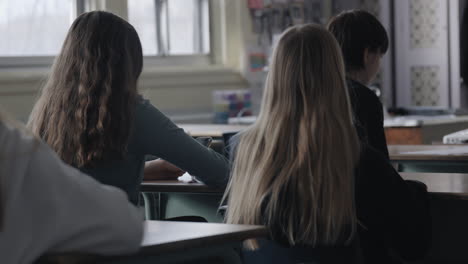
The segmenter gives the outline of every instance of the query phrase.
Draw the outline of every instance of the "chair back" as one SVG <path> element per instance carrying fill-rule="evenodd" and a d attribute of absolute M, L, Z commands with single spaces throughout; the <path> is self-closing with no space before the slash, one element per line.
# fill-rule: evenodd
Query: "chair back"
<path fill-rule="evenodd" d="M 359 247 L 357 242 L 348 246 L 326 247 L 309 247 L 303 246 L 285 247 L 273 241 L 265 239 L 259 239 L 260 248 L 258 250 L 252 251 L 245 249 L 242 250 L 242 255 L 243 263 L 248 264 L 346 264 L 362 264 L 362 259 Z"/>
<path fill-rule="evenodd" d="M 230 132 L 228 133 L 223 133 L 224 149 L 224 153 L 225 157 L 231 160 L 232 157 L 230 157 L 232 154 L 232 150 L 230 144 L 230 140 L 233 136 L 237 134 L 239 132 Z"/>

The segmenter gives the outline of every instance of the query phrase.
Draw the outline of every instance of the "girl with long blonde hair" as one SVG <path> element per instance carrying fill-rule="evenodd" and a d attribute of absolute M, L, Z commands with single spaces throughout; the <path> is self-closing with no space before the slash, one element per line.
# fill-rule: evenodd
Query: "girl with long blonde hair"
<path fill-rule="evenodd" d="M 243 134 L 238 145 L 231 180 L 228 186 L 229 208 L 227 215 L 227 223 L 259 224 L 264 222 L 276 236 L 283 238 L 290 244 L 332 245 L 351 238 L 356 228 L 356 218 L 353 197 L 353 174 L 359 155 L 359 143 L 353 124 L 345 81 L 344 67 L 339 48 L 332 35 L 322 27 L 314 25 L 292 27 L 283 34 L 274 52 L 266 85 L 260 114 L 256 123 Z"/>
<path fill-rule="evenodd" d="M 384 156 L 360 143 L 353 120 L 346 82 L 344 65 L 339 45 L 331 33 L 319 25 L 301 25 L 290 28 L 283 33 L 274 51 L 264 91 L 264 95 L 260 114 L 255 124 L 231 141 L 234 148 L 232 173 L 225 195 L 228 205 L 226 216 L 227 223 L 238 224 L 265 225 L 270 232 L 271 239 L 275 244 L 252 240 L 245 244 L 249 249 L 257 249 L 257 255 L 247 254 L 246 263 L 294 263 L 313 261 L 320 263 L 354 263 L 359 261 L 360 250 L 355 250 L 361 235 L 373 238 L 378 250 L 374 258 L 367 258 L 365 263 L 386 263 L 385 251 L 389 248 L 409 258 L 419 257 L 425 252 L 428 226 L 425 185 L 409 186 L 393 169 Z M 325 257 L 309 256 L 325 252 L 310 250 L 315 249 L 331 248 L 352 249 L 345 254 L 332 251 Z M 288 251 L 282 246 L 293 249 L 298 251 Z"/>

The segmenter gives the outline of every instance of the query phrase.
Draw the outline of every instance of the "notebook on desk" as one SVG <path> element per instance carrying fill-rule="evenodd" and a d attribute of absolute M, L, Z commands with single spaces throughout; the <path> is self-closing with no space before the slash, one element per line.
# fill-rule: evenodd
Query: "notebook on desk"
<path fill-rule="evenodd" d="M 463 144 L 468 143 L 468 129 L 464 129 L 466 130 L 463 130 L 449 134 L 443 137 L 443 143 L 446 144 Z"/>

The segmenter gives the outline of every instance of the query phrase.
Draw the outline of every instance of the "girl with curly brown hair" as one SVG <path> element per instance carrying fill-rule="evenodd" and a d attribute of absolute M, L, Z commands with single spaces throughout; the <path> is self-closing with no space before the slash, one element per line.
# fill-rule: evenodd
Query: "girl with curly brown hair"
<path fill-rule="evenodd" d="M 126 191 L 132 203 L 137 203 L 140 184 L 144 174 L 151 175 L 156 179 L 179 176 L 183 171 L 187 171 L 208 185 L 223 185 L 227 181 L 228 163 L 225 157 L 205 147 L 188 135 L 157 109 L 137 93 L 137 82 L 143 67 L 143 57 L 141 44 L 138 35 L 133 26 L 121 18 L 108 12 L 95 11 L 80 15 L 71 26 L 60 53 L 56 59 L 49 78 L 43 89 L 30 117 L 29 126 L 33 132 L 51 146 L 65 162 L 74 166 L 105 184 L 116 186 Z M 157 156 L 161 159 L 145 163 L 145 155 Z"/>

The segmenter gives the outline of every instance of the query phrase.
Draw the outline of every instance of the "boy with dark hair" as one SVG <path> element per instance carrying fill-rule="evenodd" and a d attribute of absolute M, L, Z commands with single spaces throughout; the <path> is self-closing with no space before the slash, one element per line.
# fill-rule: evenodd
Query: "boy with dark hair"
<path fill-rule="evenodd" d="M 371 14 L 362 10 L 353 10 L 349 11 L 345 11 L 332 18 L 328 25 L 328 28 L 336 38 L 341 47 L 345 63 L 347 78 L 347 82 L 355 119 L 356 127 L 363 142 L 380 151 L 388 158 L 388 152 L 383 125 L 383 107 L 379 99 L 374 92 L 367 87 L 374 79 L 379 69 L 381 59 L 388 49 L 389 43 L 387 32 L 380 22 Z"/>

